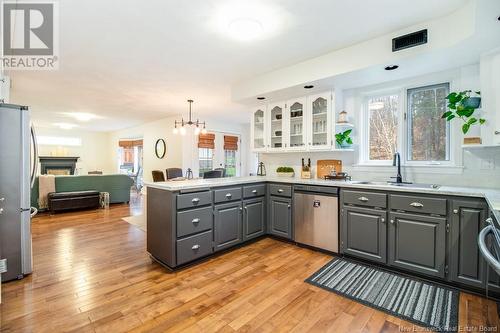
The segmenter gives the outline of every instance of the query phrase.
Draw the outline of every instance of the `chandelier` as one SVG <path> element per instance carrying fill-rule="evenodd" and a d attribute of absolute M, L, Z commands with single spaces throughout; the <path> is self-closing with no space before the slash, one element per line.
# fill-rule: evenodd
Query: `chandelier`
<path fill-rule="evenodd" d="M 183 117 L 181 121 L 175 121 L 173 132 L 175 134 L 180 133 L 181 135 L 185 135 L 186 133 L 186 127 L 189 126 L 195 126 L 194 133 L 196 135 L 200 134 L 200 131 L 202 134 L 206 134 L 206 124 L 205 122 L 201 122 L 197 119 L 196 121 L 192 121 L 192 107 L 193 99 L 192 101 L 191 99 L 186 101 L 189 103 L 189 116 L 188 121 L 184 121 Z"/>

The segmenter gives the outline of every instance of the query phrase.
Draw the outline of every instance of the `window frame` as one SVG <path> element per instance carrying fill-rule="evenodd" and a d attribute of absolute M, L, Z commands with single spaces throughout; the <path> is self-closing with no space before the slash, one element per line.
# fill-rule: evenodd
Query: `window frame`
<path fill-rule="evenodd" d="M 203 177 L 203 174 L 201 173 L 200 162 L 203 161 L 212 161 L 212 168 L 209 170 L 206 171 L 210 171 L 214 169 L 215 157 L 215 149 L 207 148 L 201 148 L 197 147 L 198 159 L 197 158 L 198 166 L 198 175 L 199 177 Z M 204 149 L 202 150 L 208 150 L 212 151 L 211 154 L 211 159 L 207 158 L 200 159 L 200 150 Z"/>
<path fill-rule="evenodd" d="M 359 165 L 374 166 L 392 166 L 392 160 L 385 160 L 381 161 L 369 159 L 369 132 L 368 103 L 369 99 L 395 94 L 399 95 L 398 118 L 398 129 L 397 150 L 401 155 L 401 165 L 411 167 L 460 167 L 457 163 L 460 157 L 460 142 L 457 127 L 454 122 L 449 122 L 448 137 L 449 161 L 417 161 L 409 160 L 408 152 L 409 138 L 408 99 L 408 91 L 417 88 L 422 88 L 444 84 L 449 84 L 449 91 L 457 91 L 457 78 L 446 75 L 439 75 L 430 80 L 414 80 L 404 85 L 394 86 L 383 89 L 374 89 L 360 93 L 361 113 L 360 122 L 361 144 L 363 145 L 359 151 Z"/>

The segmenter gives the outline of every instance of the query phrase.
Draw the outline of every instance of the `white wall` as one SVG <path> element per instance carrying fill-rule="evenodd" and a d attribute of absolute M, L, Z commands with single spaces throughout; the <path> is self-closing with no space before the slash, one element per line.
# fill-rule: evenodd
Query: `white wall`
<path fill-rule="evenodd" d="M 144 146 L 143 155 L 144 181 L 152 181 L 151 170 L 158 170 L 165 171 L 166 168 L 174 167 L 178 167 L 182 168 L 185 174 L 187 168 L 191 168 L 195 176 L 197 175 L 198 165 L 197 139 L 189 130 L 184 137 L 179 134 L 173 135 L 174 121 L 180 119 L 180 116 L 175 116 L 148 123 L 131 128 L 117 131 L 110 133 L 109 147 L 108 151 L 115 172 L 118 171 L 118 142 L 120 139 L 143 138 Z M 242 139 L 241 152 L 242 157 L 246 157 L 249 153 L 249 136 L 248 131 L 243 131 L 247 126 L 209 118 L 207 121 L 207 130 L 236 134 L 240 134 Z M 157 158 L 154 151 L 154 145 L 159 138 L 163 138 L 166 142 L 167 146 L 166 156 L 162 159 Z M 247 158 L 242 158 L 241 175 L 247 175 Z"/>
<path fill-rule="evenodd" d="M 457 167 L 404 167 L 403 170 L 405 179 L 413 182 L 432 183 L 447 185 L 459 185 L 500 188 L 500 148 L 485 148 L 473 150 L 465 150 L 461 148 L 463 137 L 460 131 L 460 123 L 454 122 L 452 128 L 452 148 L 455 154 Z M 338 93 L 341 88 L 337 86 L 336 93 L 336 112 L 344 109 L 348 112 L 351 122 L 355 124 L 355 129 L 353 133 L 354 144 L 359 143 L 360 137 L 359 133 L 362 101 L 366 92 L 411 85 L 417 86 L 426 84 L 451 81 L 451 90 L 473 89 L 480 89 L 479 66 L 476 64 L 453 70 L 414 78 L 409 80 L 402 80 L 381 85 L 345 90 Z M 358 180 L 375 180 L 384 181 L 395 175 L 396 169 L 391 166 L 368 166 L 360 165 L 359 146 L 355 146 L 356 152 L 327 152 L 305 153 L 260 154 L 259 159 L 265 163 L 268 175 L 273 175 L 278 166 L 291 166 L 295 168 L 296 175 L 300 176 L 301 158 L 310 158 L 314 167 L 318 159 L 339 159 L 343 161 L 344 170 Z"/>
<path fill-rule="evenodd" d="M 44 127 L 37 127 L 35 123 L 35 127 L 37 136 L 68 137 L 80 138 L 82 143 L 81 146 L 65 146 L 45 145 L 39 144 L 39 156 L 51 156 L 59 152 L 63 151 L 65 156 L 76 156 L 80 157 L 77 163 L 77 168 L 76 172 L 80 174 L 86 174 L 90 171 L 96 170 L 100 170 L 106 173 L 111 173 L 115 171 L 110 162 L 107 146 L 109 138 L 108 133 L 86 131 L 74 129 L 70 130 L 66 130 Z"/>

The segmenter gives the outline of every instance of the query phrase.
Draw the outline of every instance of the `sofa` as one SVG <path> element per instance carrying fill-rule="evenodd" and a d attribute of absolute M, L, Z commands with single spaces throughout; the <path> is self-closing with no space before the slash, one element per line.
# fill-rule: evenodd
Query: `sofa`
<path fill-rule="evenodd" d="M 108 192 L 110 195 L 110 203 L 128 203 L 130 200 L 130 192 L 133 181 L 129 176 L 120 174 L 112 174 L 108 175 L 89 175 L 67 176 L 55 176 L 55 186 L 56 192 L 69 192 L 95 190 L 101 192 Z M 38 184 L 38 176 L 31 191 L 31 206 L 38 208 L 39 189 Z"/>

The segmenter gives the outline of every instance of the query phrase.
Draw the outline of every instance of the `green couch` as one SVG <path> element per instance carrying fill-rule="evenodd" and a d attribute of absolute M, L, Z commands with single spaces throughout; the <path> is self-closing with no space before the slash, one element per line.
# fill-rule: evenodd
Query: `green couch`
<path fill-rule="evenodd" d="M 109 192 L 110 196 L 110 203 L 115 203 L 130 202 L 130 192 L 133 181 L 129 176 L 120 174 L 112 174 L 110 175 L 92 175 L 70 176 L 55 176 L 55 186 L 56 192 L 64 192 L 90 190 L 95 190 L 101 192 Z M 39 189 L 38 184 L 38 176 L 31 191 L 31 206 L 38 208 Z"/>

